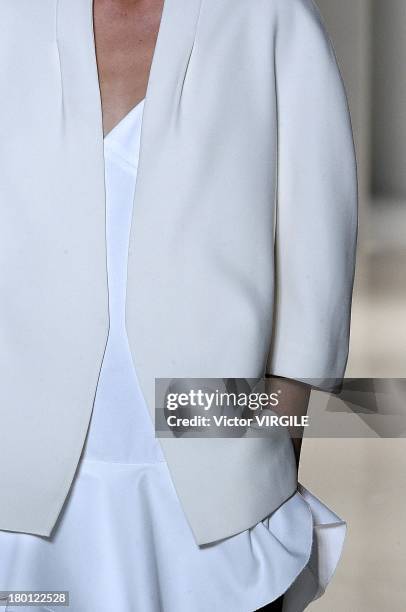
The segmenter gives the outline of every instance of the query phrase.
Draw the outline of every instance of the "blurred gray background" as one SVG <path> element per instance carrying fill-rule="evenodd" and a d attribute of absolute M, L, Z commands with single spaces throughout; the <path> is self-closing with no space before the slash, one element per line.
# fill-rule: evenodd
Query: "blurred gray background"
<path fill-rule="evenodd" d="M 334 45 L 349 97 L 358 158 L 360 195 L 360 219 L 358 260 L 354 294 L 350 353 L 347 375 L 354 377 L 406 377 L 406 69 L 406 0 L 316 0 Z M 361 422 L 359 439 L 308 439 L 304 441 L 300 475 L 301 482 L 324 501 L 348 523 L 348 534 L 341 563 L 325 596 L 309 608 L 315 612 L 404 612 L 406 607 L 406 443 L 404 439 L 371 437 L 371 431 L 363 433 Z"/>

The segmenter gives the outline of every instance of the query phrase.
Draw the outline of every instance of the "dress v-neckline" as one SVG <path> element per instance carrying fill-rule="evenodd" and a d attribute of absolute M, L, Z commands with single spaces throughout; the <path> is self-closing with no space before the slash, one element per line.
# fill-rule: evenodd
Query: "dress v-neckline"
<path fill-rule="evenodd" d="M 109 140 L 110 136 L 112 136 L 119 130 L 123 123 L 124 123 L 143 105 L 145 101 L 145 96 L 134 106 L 115 124 L 111 130 L 104 135 L 103 140 L 105 142 Z"/>

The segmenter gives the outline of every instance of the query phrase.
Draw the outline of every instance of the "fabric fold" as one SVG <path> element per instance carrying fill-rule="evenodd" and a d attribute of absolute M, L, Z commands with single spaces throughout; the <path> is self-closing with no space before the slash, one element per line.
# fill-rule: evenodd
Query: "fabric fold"
<path fill-rule="evenodd" d="M 0 590 L 22 589 L 29 590 L 69 590 L 71 612 L 109 612 L 113 609 L 119 612 L 191 612 L 252 612 L 286 593 L 283 612 L 300 612 L 324 592 L 339 560 L 345 535 L 345 522 L 300 484 L 297 493 L 275 512 L 253 528 L 216 544 L 200 547 L 196 545 L 178 500 L 165 462 L 134 464 L 107 462 L 84 459 L 60 523 L 52 539 L 25 534 L 0 533 Z M 18 610 L 10 605 L 7 610 Z"/>

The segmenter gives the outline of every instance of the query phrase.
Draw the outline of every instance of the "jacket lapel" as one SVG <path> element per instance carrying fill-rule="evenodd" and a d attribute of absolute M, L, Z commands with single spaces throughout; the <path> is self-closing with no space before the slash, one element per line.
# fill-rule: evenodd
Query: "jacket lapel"
<path fill-rule="evenodd" d="M 153 396 L 146 392 L 146 385 L 157 375 L 153 363 L 144 358 L 144 351 L 149 352 L 156 339 L 143 333 L 149 309 L 142 308 L 139 298 L 145 287 L 151 271 L 145 258 L 145 245 L 152 249 L 156 234 L 155 225 L 159 226 L 163 209 L 167 207 L 173 194 L 168 194 L 168 199 L 157 198 L 152 201 L 150 188 L 159 177 L 155 176 L 154 168 L 164 143 L 170 142 L 173 147 L 181 132 L 181 107 L 187 71 L 194 44 L 202 0 L 164 0 L 162 16 L 152 62 L 144 106 L 135 202 L 131 227 L 128 256 L 128 284 L 126 310 L 126 319 L 130 345 L 135 366 L 152 416 L 154 408 Z M 100 169 L 103 163 L 103 135 L 101 105 L 93 27 L 93 0 L 59 0 L 57 7 L 57 33 L 61 79 L 61 132 L 63 139 L 62 146 L 73 150 L 82 150 L 85 142 L 96 143 L 97 158 L 93 159 L 99 170 L 93 181 L 93 194 L 89 192 L 89 200 L 93 200 L 99 214 L 104 214 L 104 201 L 100 198 L 104 190 L 104 176 Z M 88 227 L 89 245 L 101 240 L 101 235 L 96 236 L 91 217 L 84 219 L 84 211 L 77 211 L 78 219 Z M 98 284 L 107 291 L 107 276 L 103 275 Z M 66 174 L 73 169 L 67 166 Z M 80 168 L 74 168 L 74 172 L 80 172 Z M 73 215 L 76 203 L 72 203 Z"/>
<path fill-rule="evenodd" d="M 177 148 L 177 144 L 182 137 L 182 97 L 184 93 L 187 74 L 194 45 L 202 0 L 165 0 L 161 23 L 151 67 L 144 108 L 135 198 L 129 244 L 126 311 L 126 325 L 135 368 L 151 414 L 154 420 L 154 379 L 160 375 L 157 361 L 160 339 L 153 310 L 148 304 L 159 299 L 159 284 L 153 285 L 156 275 L 154 270 L 163 255 L 157 252 L 153 255 L 163 229 L 165 214 L 176 196 L 176 181 L 164 197 L 157 196 L 154 188 L 157 182 L 164 181 L 169 172 L 173 174 L 172 168 L 166 163 L 166 155 Z M 174 208 L 171 216 L 174 220 L 176 215 Z"/>

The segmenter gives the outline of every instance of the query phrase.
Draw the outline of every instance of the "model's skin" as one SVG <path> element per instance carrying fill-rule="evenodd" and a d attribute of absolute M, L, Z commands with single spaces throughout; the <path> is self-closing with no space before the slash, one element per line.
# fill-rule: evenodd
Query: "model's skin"
<path fill-rule="evenodd" d="M 151 63 L 163 7 L 163 0 L 94 0 L 94 24 L 96 48 L 102 105 L 104 134 L 108 133 L 133 107 L 145 97 Z"/>
<path fill-rule="evenodd" d="M 109 133 L 129 111 L 145 97 L 149 74 L 163 7 L 163 0 L 94 0 L 94 29 L 102 108 L 104 134 Z M 281 390 L 285 400 L 281 409 L 282 414 L 302 415 L 306 414 L 310 390 L 307 386 L 292 380 L 273 377 L 268 380 L 269 392 Z M 270 612 L 282 612 L 282 598 L 265 607 Z M 299 462 L 301 438 L 293 439 L 297 461 Z"/>

